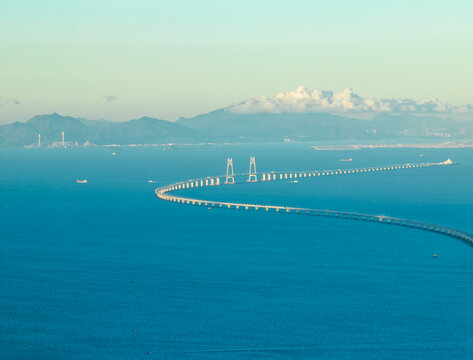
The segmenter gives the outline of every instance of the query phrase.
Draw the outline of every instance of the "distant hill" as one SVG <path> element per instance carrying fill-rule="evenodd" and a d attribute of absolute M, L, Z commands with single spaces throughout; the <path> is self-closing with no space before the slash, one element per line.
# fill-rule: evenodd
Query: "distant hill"
<path fill-rule="evenodd" d="M 11 146 L 11 147 L 28 145 L 37 142 L 38 133 L 41 133 L 41 140 L 43 144 L 48 144 L 61 139 L 61 131 L 65 132 L 66 141 L 78 142 L 80 144 L 89 141 L 94 144 L 131 144 L 185 142 L 201 141 L 205 137 L 197 130 L 188 128 L 176 123 L 146 117 L 121 123 L 101 120 L 95 121 L 71 117 L 54 113 L 46 115 L 38 115 L 23 123 L 17 122 L 0 126 L 0 146 Z"/>
<path fill-rule="evenodd" d="M 406 114 L 396 115 L 384 113 L 376 116 L 370 121 L 326 113 L 264 113 L 248 114 L 232 112 L 228 107 L 190 118 L 180 118 L 176 123 L 147 117 L 125 122 L 116 122 L 101 120 L 90 120 L 61 115 L 56 113 L 36 116 L 25 122 L 17 122 L 0 126 L 0 147 L 15 147 L 29 145 L 37 142 L 37 135 L 41 132 L 41 140 L 44 145 L 61 140 L 61 132 L 65 131 L 65 140 L 82 144 L 87 141 L 93 144 L 135 144 L 221 142 L 281 142 L 285 140 L 298 141 L 374 141 L 379 142 L 399 140 L 420 139 L 442 141 L 453 139 L 473 139 L 473 121 L 462 122 L 431 116 L 417 116 Z"/>
<path fill-rule="evenodd" d="M 218 110 L 191 118 L 180 118 L 178 123 L 194 129 L 198 129 L 207 134 L 215 141 L 283 141 L 284 137 L 295 141 L 299 140 L 322 141 L 360 141 L 371 140 L 382 141 L 388 139 L 419 138 L 473 138 L 473 121 L 462 122 L 431 116 L 417 116 L 406 114 L 397 115 L 389 114 L 379 114 L 369 121 L 326 113 L 255 113 L 249 114 L 232 112 L 230 108 Z"/>
<path fill-rule="evenodd" d="M 230 112 L 225 109 L 221 109 L 191 118 L 179 118 L 178 123 L 194 129 L 198 129 L 207 134 L 215 141 L 245 141 L 256 142 L 265 141 L 275 142 L 282 141 L 286 138 L 302 141 L 313 140 L 343 140 L 370 139 L 370 134 L 365 133 L 366 121 L 324 113 L 297 114 L 291 113 L 272 114 L 268 113 L 250 114 L 242 114 Z"/>

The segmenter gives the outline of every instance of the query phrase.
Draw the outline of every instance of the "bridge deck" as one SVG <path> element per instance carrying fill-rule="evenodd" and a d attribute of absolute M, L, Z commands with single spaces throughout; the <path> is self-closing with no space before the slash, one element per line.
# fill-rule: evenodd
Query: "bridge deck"
<path fill-rule="evenodd" d="M 157 197 L 163 200 L 191 205 L 232 209 L 252 210 L 256 211 L 260 210 L 278 212 L 330 217 L 362 221 L 368 221 L 407 227 L 439 233 L 462 240 L 473 246 L 473 235 L 467 232 L 441 225 L 419 221 L 381 215 L 365 214 L 361 213 L 285 206 L 281 206 L 258 204 L 240 203 L 220 201 L 213 201 L 191 198 L 170 194 L 173 191 L 197 187 L 217 186 L 222 184 L 226 176 L 217 176 L 185 181 L 162 187 L 155 190 Z M 392 166 L 377 167 L 353 169 L 293 172 L 266 172 L 261 174 L 261 181 L 271 181 L 323 176 L 364 173 L 369 172 L 395 170 L 433 166 L 441 164 L 429 164 L 408 164 Z M 249 174 L 239 174 L 234 177 L 249 176 Z"/>

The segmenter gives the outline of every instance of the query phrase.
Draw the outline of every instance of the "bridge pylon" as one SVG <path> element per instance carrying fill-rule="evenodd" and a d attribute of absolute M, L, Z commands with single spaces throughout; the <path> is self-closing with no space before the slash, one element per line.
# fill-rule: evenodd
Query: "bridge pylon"
<path fill-rule="evenodd" d="M 256 182 L 258 181 L 256 173 L 256 166 L 255 157 L 250 157 L 249 177 L 248 180 L 250 182 Z"/>
<path fill-rule="evenodd" d="M 226 179 L 225 184 L 235 184 L 234 175 L 233 163 L 232 158 L 227 158 L 227 162 Z"/>

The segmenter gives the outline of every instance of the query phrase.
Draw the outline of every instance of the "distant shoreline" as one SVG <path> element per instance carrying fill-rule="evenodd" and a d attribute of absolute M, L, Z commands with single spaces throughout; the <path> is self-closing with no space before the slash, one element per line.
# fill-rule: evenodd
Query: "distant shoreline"
<path fill-rule="evenodd" d="M 381 143 L 375 144 L 335 144 L 313 145 L 313 142 L 291 142 L 292 145 L 307 145 L 318 151 L 350 151 L 366 149 L 397 148 L 441 149 L 450 149 L 473 148 L 473 139 L 461 142 L 424 143 L 407 143 L 385 144 Z M 83 144 L 71 143 L 66 143 L 65 145 L 57 144 L 47 144 L 41 146 L 41 148 L 51 149 L 56 148 L 87 148 L 91 147 L 100 148 L 120 148 L 157 147 L 168 150 L 178 147 L 209 146 L 230 146 L 253 145 L 276 145 L 291 146 L 287 143 L 279 142 L 217 142 L 177 143 L 159 143 L 125 144 L 97 144 L 87 143 Z M 40 148 L 35 144 L 30 145 L 24 145 L 23 148 L 29 149 Z"/>
<path fill-rule="evenodd" d="M 313 145 L 312 148 L 319 151 L 348 150 L 374 149 L 381 148 L 405 148 L 444 149 L 471 148 L 473 148 L 473 143 L 470 142 L 468 143 L 442 142 L 444 143 L 439 143 L 427 144 L 423 143 L 413 144 L 364 144 L 342 145 Z"/>

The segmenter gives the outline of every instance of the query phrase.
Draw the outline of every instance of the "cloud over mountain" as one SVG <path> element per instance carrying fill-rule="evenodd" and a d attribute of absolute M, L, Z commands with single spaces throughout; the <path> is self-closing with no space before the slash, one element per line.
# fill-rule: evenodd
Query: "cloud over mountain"
<path fill-rule="evenodd" d="M 328 90 L 311 90 L 306 87 L 300 86 L 294 91 L 277 93 L 275 96 L 259 96 L 230 107 L 228 111 L 236 113 L 246 114 L 267 113 L 301 113 L 324 112 L 374 112 L 379 113 L 383 112 L 388 113 L 464 113 L 473 112 L 473 105 L 455 106 L 440 102 L 437 98 L 418 101 L 406 98 L 402 99 L 378 99 L 374 97 L 363 97 L 353 92 L 353 90 L 348 88 L 338 93 Z"/>

